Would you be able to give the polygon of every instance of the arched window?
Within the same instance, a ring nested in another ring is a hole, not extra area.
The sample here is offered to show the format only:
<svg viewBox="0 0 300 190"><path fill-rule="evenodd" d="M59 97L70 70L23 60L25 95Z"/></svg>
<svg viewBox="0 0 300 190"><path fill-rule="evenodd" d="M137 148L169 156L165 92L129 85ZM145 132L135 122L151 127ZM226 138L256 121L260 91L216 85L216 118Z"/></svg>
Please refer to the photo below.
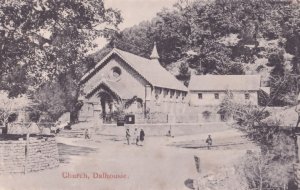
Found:
<svg viewBox="0 0 300 190"><path fill-rule="evenodd" d="M143 108L143 100L139 98L136 100L137 106L138 110L139 109Z"/></svg>

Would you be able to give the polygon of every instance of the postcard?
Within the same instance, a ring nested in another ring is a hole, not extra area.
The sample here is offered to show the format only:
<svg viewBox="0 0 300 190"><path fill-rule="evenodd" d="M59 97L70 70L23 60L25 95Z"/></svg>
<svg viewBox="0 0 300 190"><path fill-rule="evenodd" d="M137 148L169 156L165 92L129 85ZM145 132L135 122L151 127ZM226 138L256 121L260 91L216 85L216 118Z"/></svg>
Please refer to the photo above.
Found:
<svg viewBox="0 0 300 190"><path fill-rule="evenodd" d="M299 84L300 68L300 5L298 1L287 0L114 0L0 0L0 190L70 190L74 189L111 190L295 190L300 188L299 142L300 105Z"/></svg>

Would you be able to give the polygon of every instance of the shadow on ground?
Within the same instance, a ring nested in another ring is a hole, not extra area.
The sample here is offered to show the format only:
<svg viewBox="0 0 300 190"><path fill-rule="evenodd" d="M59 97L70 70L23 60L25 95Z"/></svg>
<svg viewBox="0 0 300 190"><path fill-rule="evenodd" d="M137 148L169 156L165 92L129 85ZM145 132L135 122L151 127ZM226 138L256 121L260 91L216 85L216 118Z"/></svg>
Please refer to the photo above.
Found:
<svg viewBox="0 0 300 190"><path fill-rule="evenodd" d="M240 149L242 149L250 143L239 142L241 143L236 143L220 144L212 145L210 148L210 149L221 150ZM179 148L196 149L208 149L207 145L203 145L199 143L193 143L185 142L187 143L176 144L174 143L167 146L173 146Z"/></svg>
<svg viewBox="0 0 300 190"><path fill-rule="evenodd" d="M92 148L76 146L68 145L61 143L56 144L58 145L59 159L60 163L61 163L65 164L70 163L70 156L77 156L86 155L88 154L96 151L96 149Z"/></svg>

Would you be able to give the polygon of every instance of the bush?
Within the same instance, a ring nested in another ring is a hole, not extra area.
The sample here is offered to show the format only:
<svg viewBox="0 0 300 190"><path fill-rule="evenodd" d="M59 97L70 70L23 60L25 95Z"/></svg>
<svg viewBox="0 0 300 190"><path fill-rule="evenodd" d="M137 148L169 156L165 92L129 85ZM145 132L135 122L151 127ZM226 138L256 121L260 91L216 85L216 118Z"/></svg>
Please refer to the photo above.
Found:
<svg viewBox="0 0 300 190"><path fill-rule="evenodd" d="M273 149L269 149L260 153L256 152L248 152L241 160L241 161L237 167L238 172L247 179L248 185L250 189L265 190L274 188L279 189L287 189L288 184L290 183L293 178L292 172L293 170L293 165L295 157L294 151L290 151L291 147L289 138L282 133L280 133L274 138L272 143Z"/></svg>
<svg viewBox="0 0 300 190"><path fill-rule="evenodd" d="M265 67L264 65L259 65L256 69L257 73L258 72L262 71Z"/></svg>
<svg viewBox="0 0 300 190"><path fill-rule="evenodd" d="M40 117L40 113L38 112L32 112L29 114L29 118L31 122L38 122Z"/></svg>
<svg viewBox="0 0 300 190"><path fill-rule="evenodd" d="M203 111L202 114L204 119L208 120L210 118L211 114L211 112L206 110L207 111Z"/></svg>
<svg viewBox="0 0 300 190"><path fill-rule="evenodd" d="M17 117L18 119L18 114L17 113L13 113L9 115L8 119L8 123L12 123L12 122L16 121Z"/></svg>

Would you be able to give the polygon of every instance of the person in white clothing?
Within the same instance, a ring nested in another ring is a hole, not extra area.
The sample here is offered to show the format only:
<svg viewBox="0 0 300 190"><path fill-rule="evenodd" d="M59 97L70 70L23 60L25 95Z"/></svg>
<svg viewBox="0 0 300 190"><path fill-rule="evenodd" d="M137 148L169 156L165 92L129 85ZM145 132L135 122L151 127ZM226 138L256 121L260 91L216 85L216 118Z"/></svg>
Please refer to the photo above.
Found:
<svg viewBox="0 0 300 190"><path fill-rule="evenodd" d="M139 139L139 133L136 127L133 134L133 143L137 145L138 145Z"/></svg>

